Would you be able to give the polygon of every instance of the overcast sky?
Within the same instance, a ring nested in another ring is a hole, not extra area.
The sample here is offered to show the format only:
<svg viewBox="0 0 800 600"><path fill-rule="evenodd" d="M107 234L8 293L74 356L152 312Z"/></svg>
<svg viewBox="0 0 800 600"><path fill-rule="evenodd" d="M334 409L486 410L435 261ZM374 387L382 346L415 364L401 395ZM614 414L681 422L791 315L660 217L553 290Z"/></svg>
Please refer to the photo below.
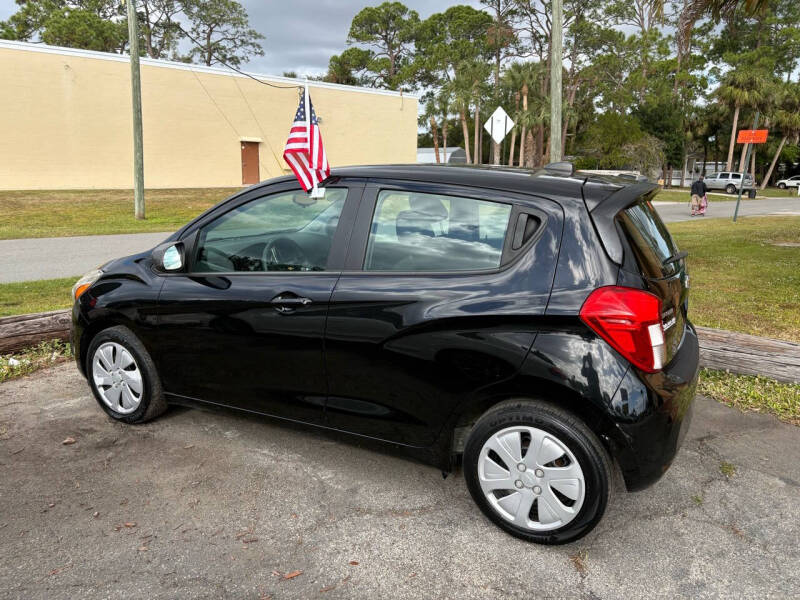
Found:
<svg viewBox="0 0 800 600"><path fill-rule="evenodd" d="M381 4L381 0L368 1L361 0L240 0L249 14L251 26L265 36L264 44L265 56L253 58L247 65L248 70L271 75L279 75L286 71L295 71L300 75L321 73L326 70L330 56L339 53L346 48L345 43L350 24L354 15L365 6ZM459 2L446 0L405 0L404 4L417 11L423 19L454 4L468 4L479 8L480 0L463 0ZM16 10L15 0L0 0L0 20L4 20Z"/></svg>

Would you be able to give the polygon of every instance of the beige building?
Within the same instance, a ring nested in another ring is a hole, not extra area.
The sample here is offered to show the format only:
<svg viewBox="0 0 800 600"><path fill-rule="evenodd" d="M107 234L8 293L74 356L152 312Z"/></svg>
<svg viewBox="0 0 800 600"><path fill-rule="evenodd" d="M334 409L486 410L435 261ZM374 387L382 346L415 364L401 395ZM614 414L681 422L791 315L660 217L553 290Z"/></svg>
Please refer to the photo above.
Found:
<svg viewBox="0 0 800 600"><path fill-rule="evenodd" d="M131 188L133 184L130 68L127 56L0 40L0 189L52 189ZM283 147L299 101L297 90L273 88L228 70L157 60L141 59L145 180L146 188L239 186L290 172L282 157ZM310 94L320 124L327 154L332 167L357 164L416 162L417 97L383 90L310 82ZM257 75L278 87L302 84L299 80Z"/></svg>

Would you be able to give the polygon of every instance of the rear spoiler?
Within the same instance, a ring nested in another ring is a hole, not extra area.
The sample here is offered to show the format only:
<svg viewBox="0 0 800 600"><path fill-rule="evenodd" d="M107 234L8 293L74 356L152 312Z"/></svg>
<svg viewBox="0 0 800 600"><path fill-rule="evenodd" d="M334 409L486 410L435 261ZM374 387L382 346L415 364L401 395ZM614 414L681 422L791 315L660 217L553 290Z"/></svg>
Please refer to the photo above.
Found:
<svg viewBox="0 0 800 600"><path fill-rule="evenodd" d="M641 200L650 199L660 187L656 183L642 182L628 185L599 200L595 197L587 198L584 192L584 201L598 235L610 259L617 264L621 264L623 259L623 247L615 223L615 218L618 213Z"/></svg>

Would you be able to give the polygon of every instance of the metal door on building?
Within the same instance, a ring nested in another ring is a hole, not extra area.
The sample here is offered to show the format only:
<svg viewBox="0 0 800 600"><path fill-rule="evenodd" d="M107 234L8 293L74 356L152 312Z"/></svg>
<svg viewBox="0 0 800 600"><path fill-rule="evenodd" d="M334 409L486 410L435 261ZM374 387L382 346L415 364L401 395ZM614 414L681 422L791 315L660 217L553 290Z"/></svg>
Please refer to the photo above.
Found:
<svg viewBox="0 0 800 600"><path fill-rule="evenodd" d="M259 183L260 179L259 168L259 143L243 141L241 145L242 175L242 183L246 185Z"/></svg>

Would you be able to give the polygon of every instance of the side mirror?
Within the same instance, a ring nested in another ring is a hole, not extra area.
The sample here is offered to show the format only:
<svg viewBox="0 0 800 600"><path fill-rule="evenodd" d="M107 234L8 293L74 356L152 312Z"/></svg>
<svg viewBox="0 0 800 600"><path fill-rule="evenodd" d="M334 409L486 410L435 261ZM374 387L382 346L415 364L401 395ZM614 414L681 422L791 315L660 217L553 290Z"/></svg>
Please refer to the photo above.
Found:
<svg viewBox="0 0 800 600"><path fill-rule="evenodd" d="M165 272L179 272L183 270L186 263L184 246L183 242L178 241L176 242L166 242L154 248L151 255L155 267L158 271Z"/></svg>

